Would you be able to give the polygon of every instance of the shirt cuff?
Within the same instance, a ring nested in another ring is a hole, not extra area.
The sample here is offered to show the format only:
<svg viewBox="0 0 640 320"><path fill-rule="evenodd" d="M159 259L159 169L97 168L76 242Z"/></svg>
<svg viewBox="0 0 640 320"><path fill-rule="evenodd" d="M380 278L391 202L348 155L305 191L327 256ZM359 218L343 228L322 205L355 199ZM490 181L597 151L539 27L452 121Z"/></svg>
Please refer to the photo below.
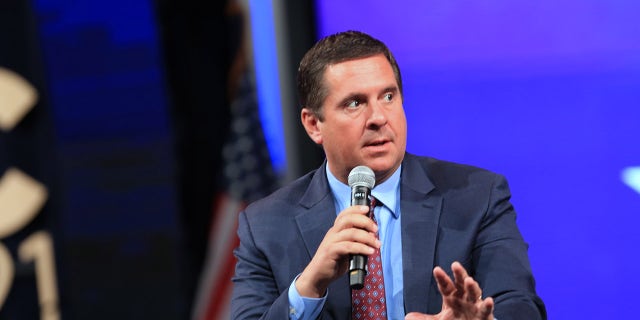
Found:
<svg viewBox="0 0 640 320"><path fill-rule="evenodd" d="M294 320L316 319L321 311L327 298L328 290L323 297L317 298L310 298L301 296L295 287L295 283L299 275L298 275L291 284L288 291L289 307L289 319Z"/></svg>

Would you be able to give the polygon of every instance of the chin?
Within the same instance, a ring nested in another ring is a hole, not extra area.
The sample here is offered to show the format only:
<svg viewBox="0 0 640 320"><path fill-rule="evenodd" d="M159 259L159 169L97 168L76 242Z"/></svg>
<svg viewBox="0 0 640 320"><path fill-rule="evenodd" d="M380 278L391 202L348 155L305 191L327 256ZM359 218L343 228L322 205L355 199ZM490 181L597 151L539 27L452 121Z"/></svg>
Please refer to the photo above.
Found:
<svg viewBox="0 0 640 320"><path fill-rule="evenodd" d="M373 161L366 165L373 170L376 174L376 176L383 175L384 175L395 168L395 163L394 163L390 161L379 162L377 161Z"/></svg>
<svg viewBox="0 0 640 320"><path fill-rule="evenodd" d="M363 161L365 165L372 169L376 174L376 176L385 175L391 171L399 167L402 158L390 157L383 158L376 158Z"/></svg>

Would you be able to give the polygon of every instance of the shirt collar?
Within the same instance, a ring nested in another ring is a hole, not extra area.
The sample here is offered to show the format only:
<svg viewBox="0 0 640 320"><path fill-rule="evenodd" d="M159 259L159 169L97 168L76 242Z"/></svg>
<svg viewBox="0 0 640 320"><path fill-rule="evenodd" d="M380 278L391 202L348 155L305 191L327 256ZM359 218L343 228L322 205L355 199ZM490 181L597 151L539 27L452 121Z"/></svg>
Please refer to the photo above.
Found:
<svg viewBox="0 0 640 320"><path fill-rule="evenodd" d="M374 187L371 193L376 198L383 203L386 208L392 213L395 218L398 218L399 211L397 209L399 194L399 185L401 169L401 166L393 173L394 174L381 184ZM351 198L351 190L349 186L341 182L332 174L327 165L326 165L325 169L330 188L338 206L339 212L350 206Z"/></svg>

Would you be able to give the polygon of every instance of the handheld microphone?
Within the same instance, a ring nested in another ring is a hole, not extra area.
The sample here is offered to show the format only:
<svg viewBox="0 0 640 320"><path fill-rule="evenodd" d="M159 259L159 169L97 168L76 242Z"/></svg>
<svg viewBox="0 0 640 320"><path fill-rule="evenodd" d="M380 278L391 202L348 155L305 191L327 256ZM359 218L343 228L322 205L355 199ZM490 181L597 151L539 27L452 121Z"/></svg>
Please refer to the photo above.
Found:
<svg viewBox="0 0 640 320"><path fill-rule="evenodd" d="M365 166L357 166L350 171L348 178L348 183L351 188L351 205L370 205L370 199L371 190L375 184L375 174L371 169ZM359 254L350 255L349 274L350 288L359 290L363 288L364 284L364 279L366 275L367 256Z"/></svg>

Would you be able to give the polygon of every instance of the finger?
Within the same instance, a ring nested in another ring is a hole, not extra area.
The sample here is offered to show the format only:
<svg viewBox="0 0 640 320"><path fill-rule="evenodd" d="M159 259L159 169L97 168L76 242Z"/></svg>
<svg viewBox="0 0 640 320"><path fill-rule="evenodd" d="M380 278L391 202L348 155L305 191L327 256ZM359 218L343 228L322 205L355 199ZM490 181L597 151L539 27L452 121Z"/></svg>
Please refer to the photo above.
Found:
<svg viewBox="0 0 640 320"><path fill-rule="evenodd" d="M494 306L494 302L492 298L488 296L483 302L480 308L480 319L492 320L494 319L493 312Z"/></svg>
<svg viewBox="0 0 640 320"><path fill-rule="evenodd" d="M454 284L446 273L441 267L438 266L433 269L433 275L436 280L439 290L442 296L445 297L452 295L456 289Z"/></svg>
<svg viewBox="0 0 640 320"><path fill-rule="evenodd" d="M458 261L454 261L451 266L452 271L456 280L464 281L465 278L469 276L466 270Z"/></svg>
<svg viewBox="0 0 640 320"><path fill-rule="evenodd" d="M453 262L451 266L454 277L454 283L456 290L456 297L461 298L463 297L465 293L465 289L464 287L465 279L469 276L464 268L460 263L456 261L457 262Z"/></svg>
<svg viewBox="0 0 640 320"><path fill-rule="evenodd" d="M368 214L370 210L369 206L363 205L353 205L346 208L341 212L340 211L339 215L348 214L355 214L364 216L368 216Z"/></svg>
<svg viewBox="0 0 640 320"><path fill-rule="evenodd" d="M354 228L343 230L338 230L334 225L325 236L318 249L316 255L325 259L329 259L335 261L341 260L345 258L350 254L359 254L368 255L373 254L375 249L380 248L381 244L380 240L375 237L375 235L365 230Z"/></svg>
<svg viewBox="0 0 640 320"><path fill-rule="evenodd" d="M351 206L344 210L339 214L334 222L334 227L338 230L353 228L358 228L366 230L370 232L377 233L378 229L377 224L373 220L366 216L369 210L367 206Z"/></svg>
<svg viewBox="0 0 640 320"><path fill-rule="evenodd" d="M464 286L465 288L467 301L471 303L475 303L482 299L482 291L478 283L471 277L467 277L464 282Z"/></svg>
<svg viewBox="0 0 640 320"><path fill-rule="evenodd" d="M345 216L355 215L367 217L368 211L369 213L369 208L368 206L358 205L354 205L346 208L338 214L338 218Z"/></svg>
<svg viewBox="0 0 640 320"><path fill-rule="evenodd" d="M368 256L369 255L373 254L375 252L375 248L362 243L354 242L344 242L340 244L343 247L342 251L338 254L343 255L348 255L359 254Z"/></svg>
<svg viewBox="0 0 640 320"><path fill-rule="evenodd" d="M336 236L336 242L344 242L348 245L355 244L363 244L374 249L379 249L381 246L381 241L372 233L362 229L354 228L344 230L340 231ZM354 253L353 251L348 253Z"/></svg>

